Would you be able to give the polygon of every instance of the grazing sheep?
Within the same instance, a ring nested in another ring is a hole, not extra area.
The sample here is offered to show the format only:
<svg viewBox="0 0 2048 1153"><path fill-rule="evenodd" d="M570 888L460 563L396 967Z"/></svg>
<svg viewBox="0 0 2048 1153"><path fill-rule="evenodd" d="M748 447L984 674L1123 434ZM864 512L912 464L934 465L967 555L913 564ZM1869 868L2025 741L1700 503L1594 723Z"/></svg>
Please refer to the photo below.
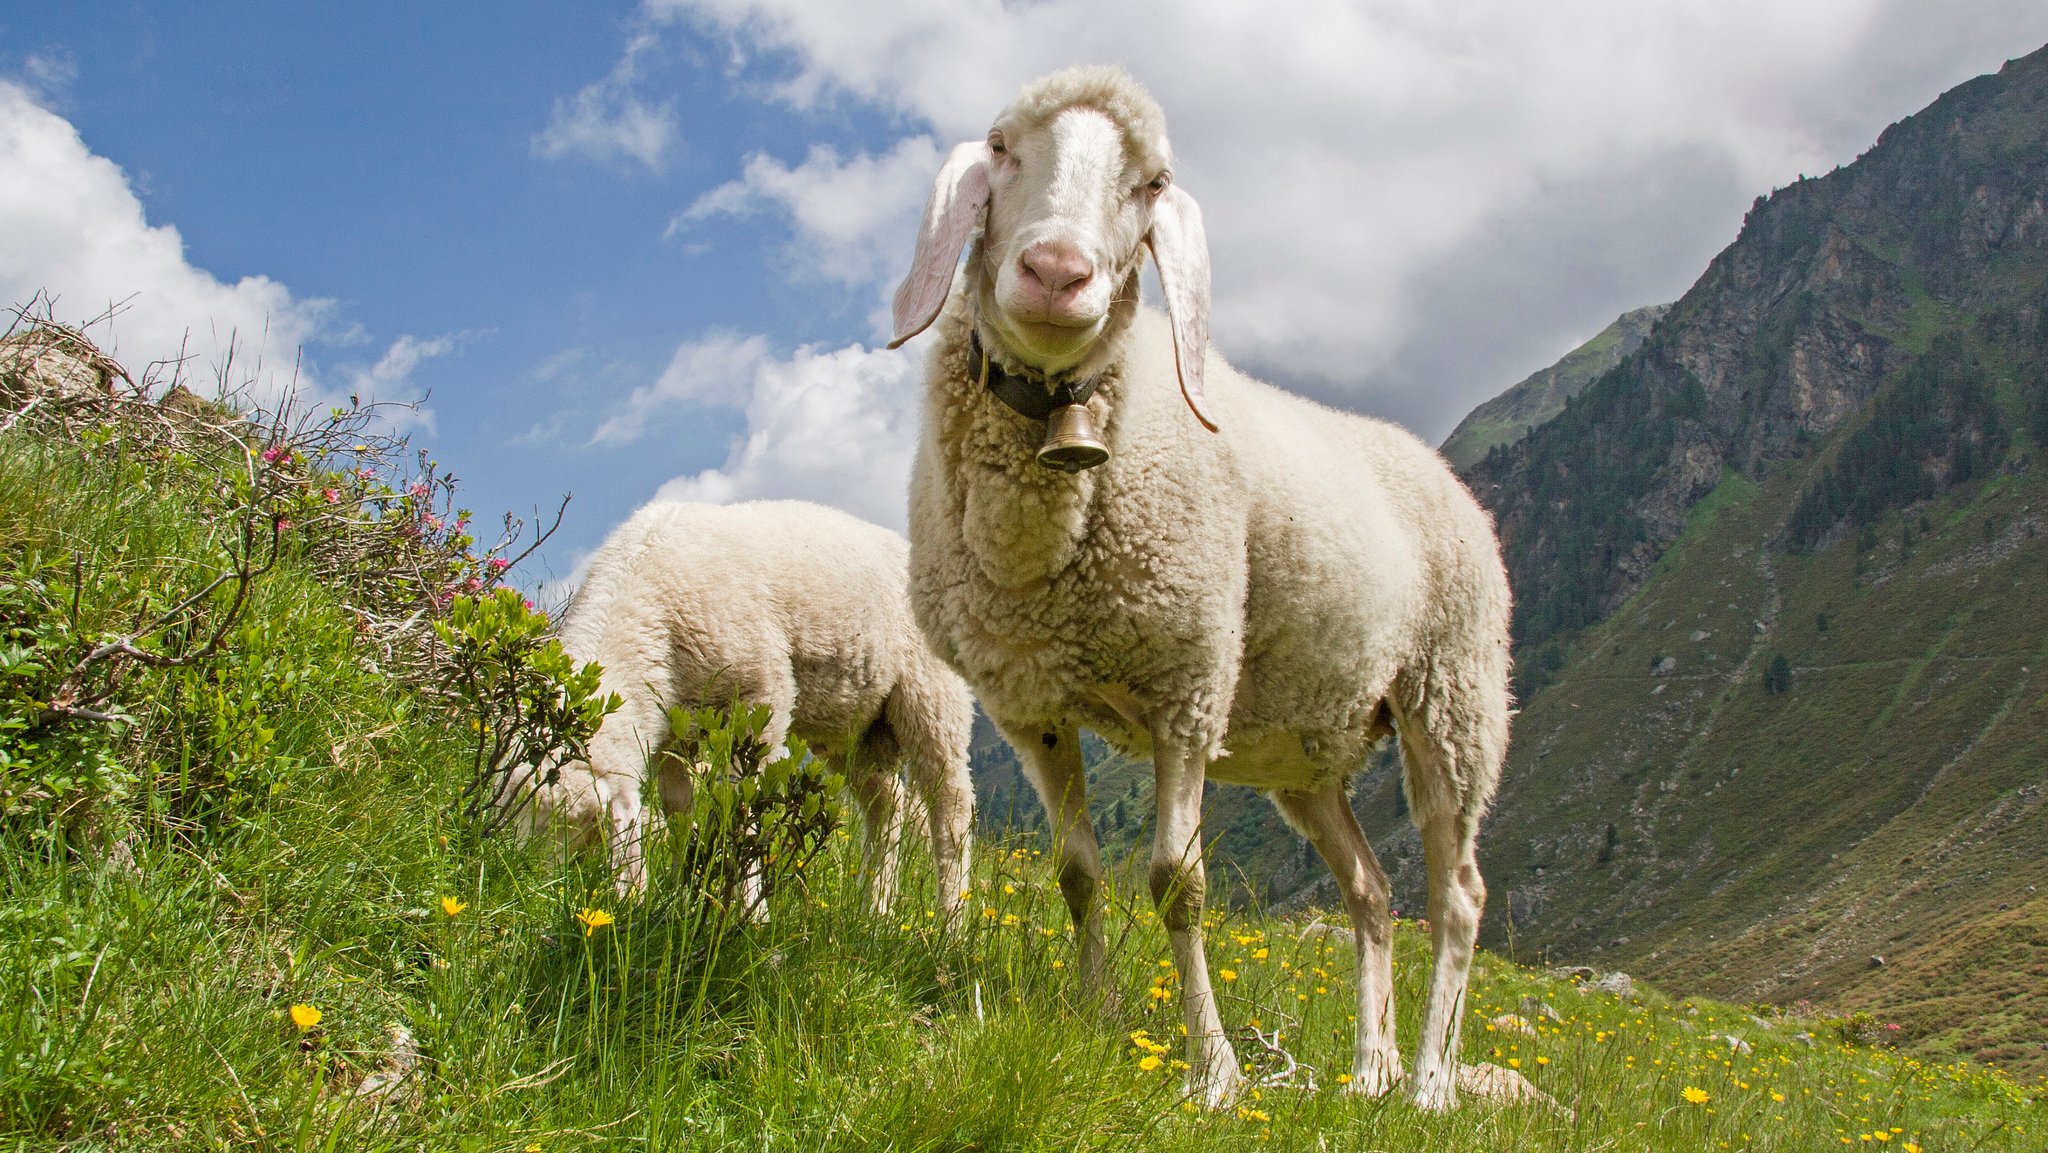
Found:
<svg viewBox="0 0 2048 1153"><path fill-rule="evenodd" d="M624 892L644 885L642 844L649 822L641 798L651 756L672 740L666 709L751 702L769 705L772 719L762 737L772 749L795 734L844 775L863 813L872 905L883 912L893 901L900 830L921 815L931 834L940 907L950 916L960 903L968 865L972 791L967 762L974 704L966 686L930 652L914 622L905 596L907 545L901 536L822 505L790 501L716 506L657 501L641 509L601 545L559 632L573 658L603 664L602 691L619 693L624 706L605 720L590 742L588 764L563 764L558 782L541 790L520 820L529 833L556 823L572 846L605 837ZM665 758L657 777L664 810L687 812L694 794L689 774L674 758ZM918 795L909 797L896 773L902 762ZM523 779L506 799L521 797Z"/></svg>
<svg viewBox="0 0 2048 1153"><path fill-rule="evenodd" d="M1475 860L1475 831L1495 789L1509 733L1509 591L1489 518L1437 455L1399 427L1315 405L1243 376L1207 349L1208 261L1199 209L1171 180L1162 111L1119 68L1073 68L1026 86L985 140L955 148L935 182L911 272L895 298L895 344L938 322L911 493L911 602L934 649L966 678L1025 764L1061 839L1060 883L1077 924L1082 978L1099 989L1105 967L1099 847L1090 825L1077 726L1154 761L1157 817L1149 883L1183 980L1190 1090L1213 1106L1230 1100L1241 1080L1220 1022L1203 949L1201 804L1205 777L1261 788L1334 870L1352 921L1358 959L1358 1031L1350 1091L1381 1095L1402 1077L1393 1024L1388 883L1347 802L1346 782L1379 739L1400 731L1411 811L1427 852L1435 964L1410 1090L1425 1109L1454 1103L1461 1007L1485 890ZM1099 431L1107 462L1074 473L1038 464L1046 408L1080 400ZM1171 317L1139 307L1141 244L1152 251ZM1037 420L1012 404L1035 400Z"/></svg>

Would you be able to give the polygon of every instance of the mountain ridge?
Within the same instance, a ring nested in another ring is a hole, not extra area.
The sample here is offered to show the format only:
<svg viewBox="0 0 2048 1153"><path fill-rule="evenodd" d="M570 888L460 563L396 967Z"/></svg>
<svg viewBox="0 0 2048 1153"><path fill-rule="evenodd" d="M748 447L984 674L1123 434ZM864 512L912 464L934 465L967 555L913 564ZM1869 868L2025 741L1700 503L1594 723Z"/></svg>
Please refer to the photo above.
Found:
<svg viewBox="0 0 2048 1153"><path fill-rule="evenodd" d="M1657 321L1669 311L1670 304L1649 305L1623 313L1593 337L1551 365L1536 372L1473 409L1457 425L1438 450L1461 473L1478 463L1495 447L1512 444L1562 411L1568 400L1640 347Z"/></svg>

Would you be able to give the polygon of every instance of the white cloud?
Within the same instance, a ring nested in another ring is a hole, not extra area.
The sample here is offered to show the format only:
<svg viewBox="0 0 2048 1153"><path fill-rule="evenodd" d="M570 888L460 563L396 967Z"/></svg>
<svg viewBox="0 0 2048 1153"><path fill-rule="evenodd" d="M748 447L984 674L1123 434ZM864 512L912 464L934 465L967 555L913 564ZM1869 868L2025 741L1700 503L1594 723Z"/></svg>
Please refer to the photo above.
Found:
<svg viewBox="0 0 2048 1153"><path fill-rule="evenodd" d="M614 446L632 444L660 426L658 422L681 403L739 408L744 405L758 367L768 359L766 339L758 335L744 337L723 331L681 345L656 381L634 389L621 406L598 427L589 444Z"/></svg>
<svg viewBox="0 0 2048 1153"><path fill-rule="evenodd" d="M792 168L766 154L748 156L741 178L704 193L671 223L672 233L721 215L747 216L766 207L786 215L796 227L797 237L786 252L797 275L813 276L855 287L871 286L900 274L908 246L912 243L930 182L943 156L929 135L902 138L885 154L856 156L843 162L831 147L813 146L803 163Z"/></svg>
<svg viewBox="0 0 2048 1153"><path fill-rule="evenodd" d="M702 198L685 216L774 207L790 216L808 276L893 280L909 254L891 251L925 191L897 189L896 172L925 148L978 137L1023 80L1075 61L1121 61L1160 97L1172 124L1182 184L1203 202L1217 275L1215 331L1220 349L1254 368L1351 404L1364 403L1440 435L1471 404L1541 364L1567 337L1587 337L1624 308L1677 295L1730 238L1752 196L1851 159L1888 122L1917 110L1945 88L2048 40L2048 8L2033 0L1964 0L1932 8L1905 0L1713 0L1647 5L1635 0L1306 1L1281 7L1198 0L1165 8L1135 0L1045 0L1030 4L920 0L883 7L794 0L646 0L653 19L683 21L724 40L782 103L806 111L849 100L905 120L916 130L880 156L839 157L819 149L795 169L755 156L740 180ZM848 200L845 188L898 198L888 205Z"/></svg>
<svg viewBox="0 0 2048 1153"><path fill-rule="evenodd" d="M572 156L608 163L629 159L657 172L678 140L673 104L649 105L634 92L640 55L657 44L653 35L643 33L631 41L620 61L606 77L582 88L574 97L557 99L546 127L529 140L533 153L553 161Z"/></svg>
<svg viewBox="0 0 2048 1153"><path fill-rule="evenodd" d="M746 423L722 465L668 481L656 495L666 498L721 503L770 498L801 498L832 505L869 520L902 530L910 464L917 432L921 358L911 353L868 349L858 344L831 350L802 345L785 358L773 355L762 338L716 333L679 347L659 380L635 392L593 437L593 444L627 444L649 433L662 413L689 404L737 409Z"/></svg>
<svg viewBox="0 0 2048 1153"><path fill-rule="evenodd" d="M56 298L58 319L79 325L126 301L118 316L93 328L90 335L138 376L149 364L189 354L185 377L203 390L232 365L233 384L248 386L253 400L273 403L293 384L299 347L319 332L331 302L295 298L283 284L259 275L227 284L187 261L181 236L171 225L151 226L123 171L114 163L91 152L72 125L40 103L28 88L0 79L0 305L23 305L40 292ZM315 385L301 374L296 384L303 393Z"/></svg>
<svg viewBox="0 0 2048 1153"><path fill-rule="evenodd" d="M403 430L419 428L431 433L436 429L434 411L423 404L423 392L412 380L412 373L422 361L446 355L459 347L460 338L452 334L423 340L406 333L392 343L375 364L351 369L346 375L348 391L365 403L378 402L408 406L403 410L386 410L393 427Z"/></svg>

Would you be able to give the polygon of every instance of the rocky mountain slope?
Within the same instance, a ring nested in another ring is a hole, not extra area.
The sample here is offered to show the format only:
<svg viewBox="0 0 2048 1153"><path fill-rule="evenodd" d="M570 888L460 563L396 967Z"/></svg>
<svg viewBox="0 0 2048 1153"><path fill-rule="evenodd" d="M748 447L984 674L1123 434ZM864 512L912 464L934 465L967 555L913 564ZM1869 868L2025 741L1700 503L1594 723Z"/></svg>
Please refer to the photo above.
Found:
<svg viewBox="0 0 2048 1153"><path fill-rule="evenodd" d="M2048 479L2040 465L2048 434L2048 49L1960 86L1890 130L1856 163L1758 199L1741 232L1640 347L1522 441L1493 451L1466 473L1498 518L1518 597L1518 677L1525 697L1504 789L1484 839L1491 939L1521 951L1631 965L1674 984L1744 998L1872 1010L1925 1048L1963 1050L2028 1070L2048 1062L2048 607L2036 590L2048 567ZM1407 889L1420 882L1412 834L1381 841ZM1359 796L1363 809L1392 805L1392 781L1373 781Z"/></svg>
<svg viewBox="0 0 2048 1153"><path fill-rule="evenodd" d="M1589 341L1570 352L1554 364L1535 373L1476 408L1463 419L1439 448L1442 455L1461 471L1481 461L1492 448L1517 442L1536 426L1547 422L1563 410L1567 401L1640 347L1657 321L1670 309L1668 304L1643 307L1624 313Z"/></svg>

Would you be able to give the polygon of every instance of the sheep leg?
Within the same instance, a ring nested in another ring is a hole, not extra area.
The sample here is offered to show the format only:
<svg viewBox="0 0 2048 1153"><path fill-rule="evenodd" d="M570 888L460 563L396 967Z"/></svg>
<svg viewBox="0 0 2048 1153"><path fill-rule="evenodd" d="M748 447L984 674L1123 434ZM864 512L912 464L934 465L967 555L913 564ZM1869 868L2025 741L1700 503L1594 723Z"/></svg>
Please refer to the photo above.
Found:
<svg viewBox="0 0 2048 1153"><path fill-rule="evenodd" d="M956 924L967 887L971 847L972 787L968 767L967 726L950 722L943 702L934 701L930 694L898 688L885 705L885 714L899 742L909 779L921 803L936 875L937 912L943 926Z"/></svg>
<svg viewBox="0 0 2048 1153"><path fill-rule="evenodd" d="M650 821L641 796L652 753L666 742L670 733L666 716L651 691L629 692L620 710L606 719L589 741L589 767L611 824L607 846L617 894L623 899L645 889L644 843Z"/></svg>
<svg viewBox="0 0 2048 1153"><path fill-rule="evenodd" d="M930 754L914 753L909 761L909 771L924 808L936 876L937 909L942 925L956 924L967 892L971 847L972 798L967 772L951 772L944 763L934 764Z"/></svg>
<svg viewBox="0 0 2048 1153"><path fill-rule="evenodd" d="M1392 951L1391 898L1389 881L1349 804L1343 780L1336 780L1313 792L1275 792L1270 796L1285 819L1314 845L1334 875L1352 923L1357 962L1357 1028L1352 1078L1344 1092L1376 1097L1388 1092L1403 1076L1395 1037L1391 955Z"/></svg>
<svg viewBox="0 0 2048 1153"><path fill-rule="evenodd" d="M1205 765L1180 742L1162 740L1154 736L1157 819L1149 879L1152 898L1166 928L1181 979L1189 1096L1212 1109L1227 1107L1242 1085L1233 1047L1223 1033L1205 954L1202 926L1206 881L1201 825Z"/></svg>
<svg viewBox="0 0 2048 1153"><path fill-rule="evenodd" d="M1104 874L1099 847L1087 809L1086 781L1077 729L1072 724L1058 727L997 723L1017 753L1047 812L1059 861L1058 882L1076 927L1079 973L1083 990L1089 997L1102 998L1107 992L1106 969L1107 945L1102 896Z"/></svg>
<svg viewBox="0 0 2048 1153"><path fill-rule="evenodd" d="M1452 742L1436 740L1422 723L1402 725L1402 746L1412 818L1422 836L1428 875L1428 910L1433 946L1432 972L1410 1089L1417 1106L1429 1111L1445 1111L1455 1104L1459 1046L1468 977L1486 892L1476 861L1477 806L1466 804L1458 791L1460 749Z"/></svg>
<svg viewBox="0 0 2048 1153"><path fill-rule="evenodd" d="M883 771L850 754L832 754L827 760L848 784L863 815L863 865L867 871L870 905L876 916L885 916L894 903L901 839L907 808L905 791L899 776L893 771Z"/></svg>

